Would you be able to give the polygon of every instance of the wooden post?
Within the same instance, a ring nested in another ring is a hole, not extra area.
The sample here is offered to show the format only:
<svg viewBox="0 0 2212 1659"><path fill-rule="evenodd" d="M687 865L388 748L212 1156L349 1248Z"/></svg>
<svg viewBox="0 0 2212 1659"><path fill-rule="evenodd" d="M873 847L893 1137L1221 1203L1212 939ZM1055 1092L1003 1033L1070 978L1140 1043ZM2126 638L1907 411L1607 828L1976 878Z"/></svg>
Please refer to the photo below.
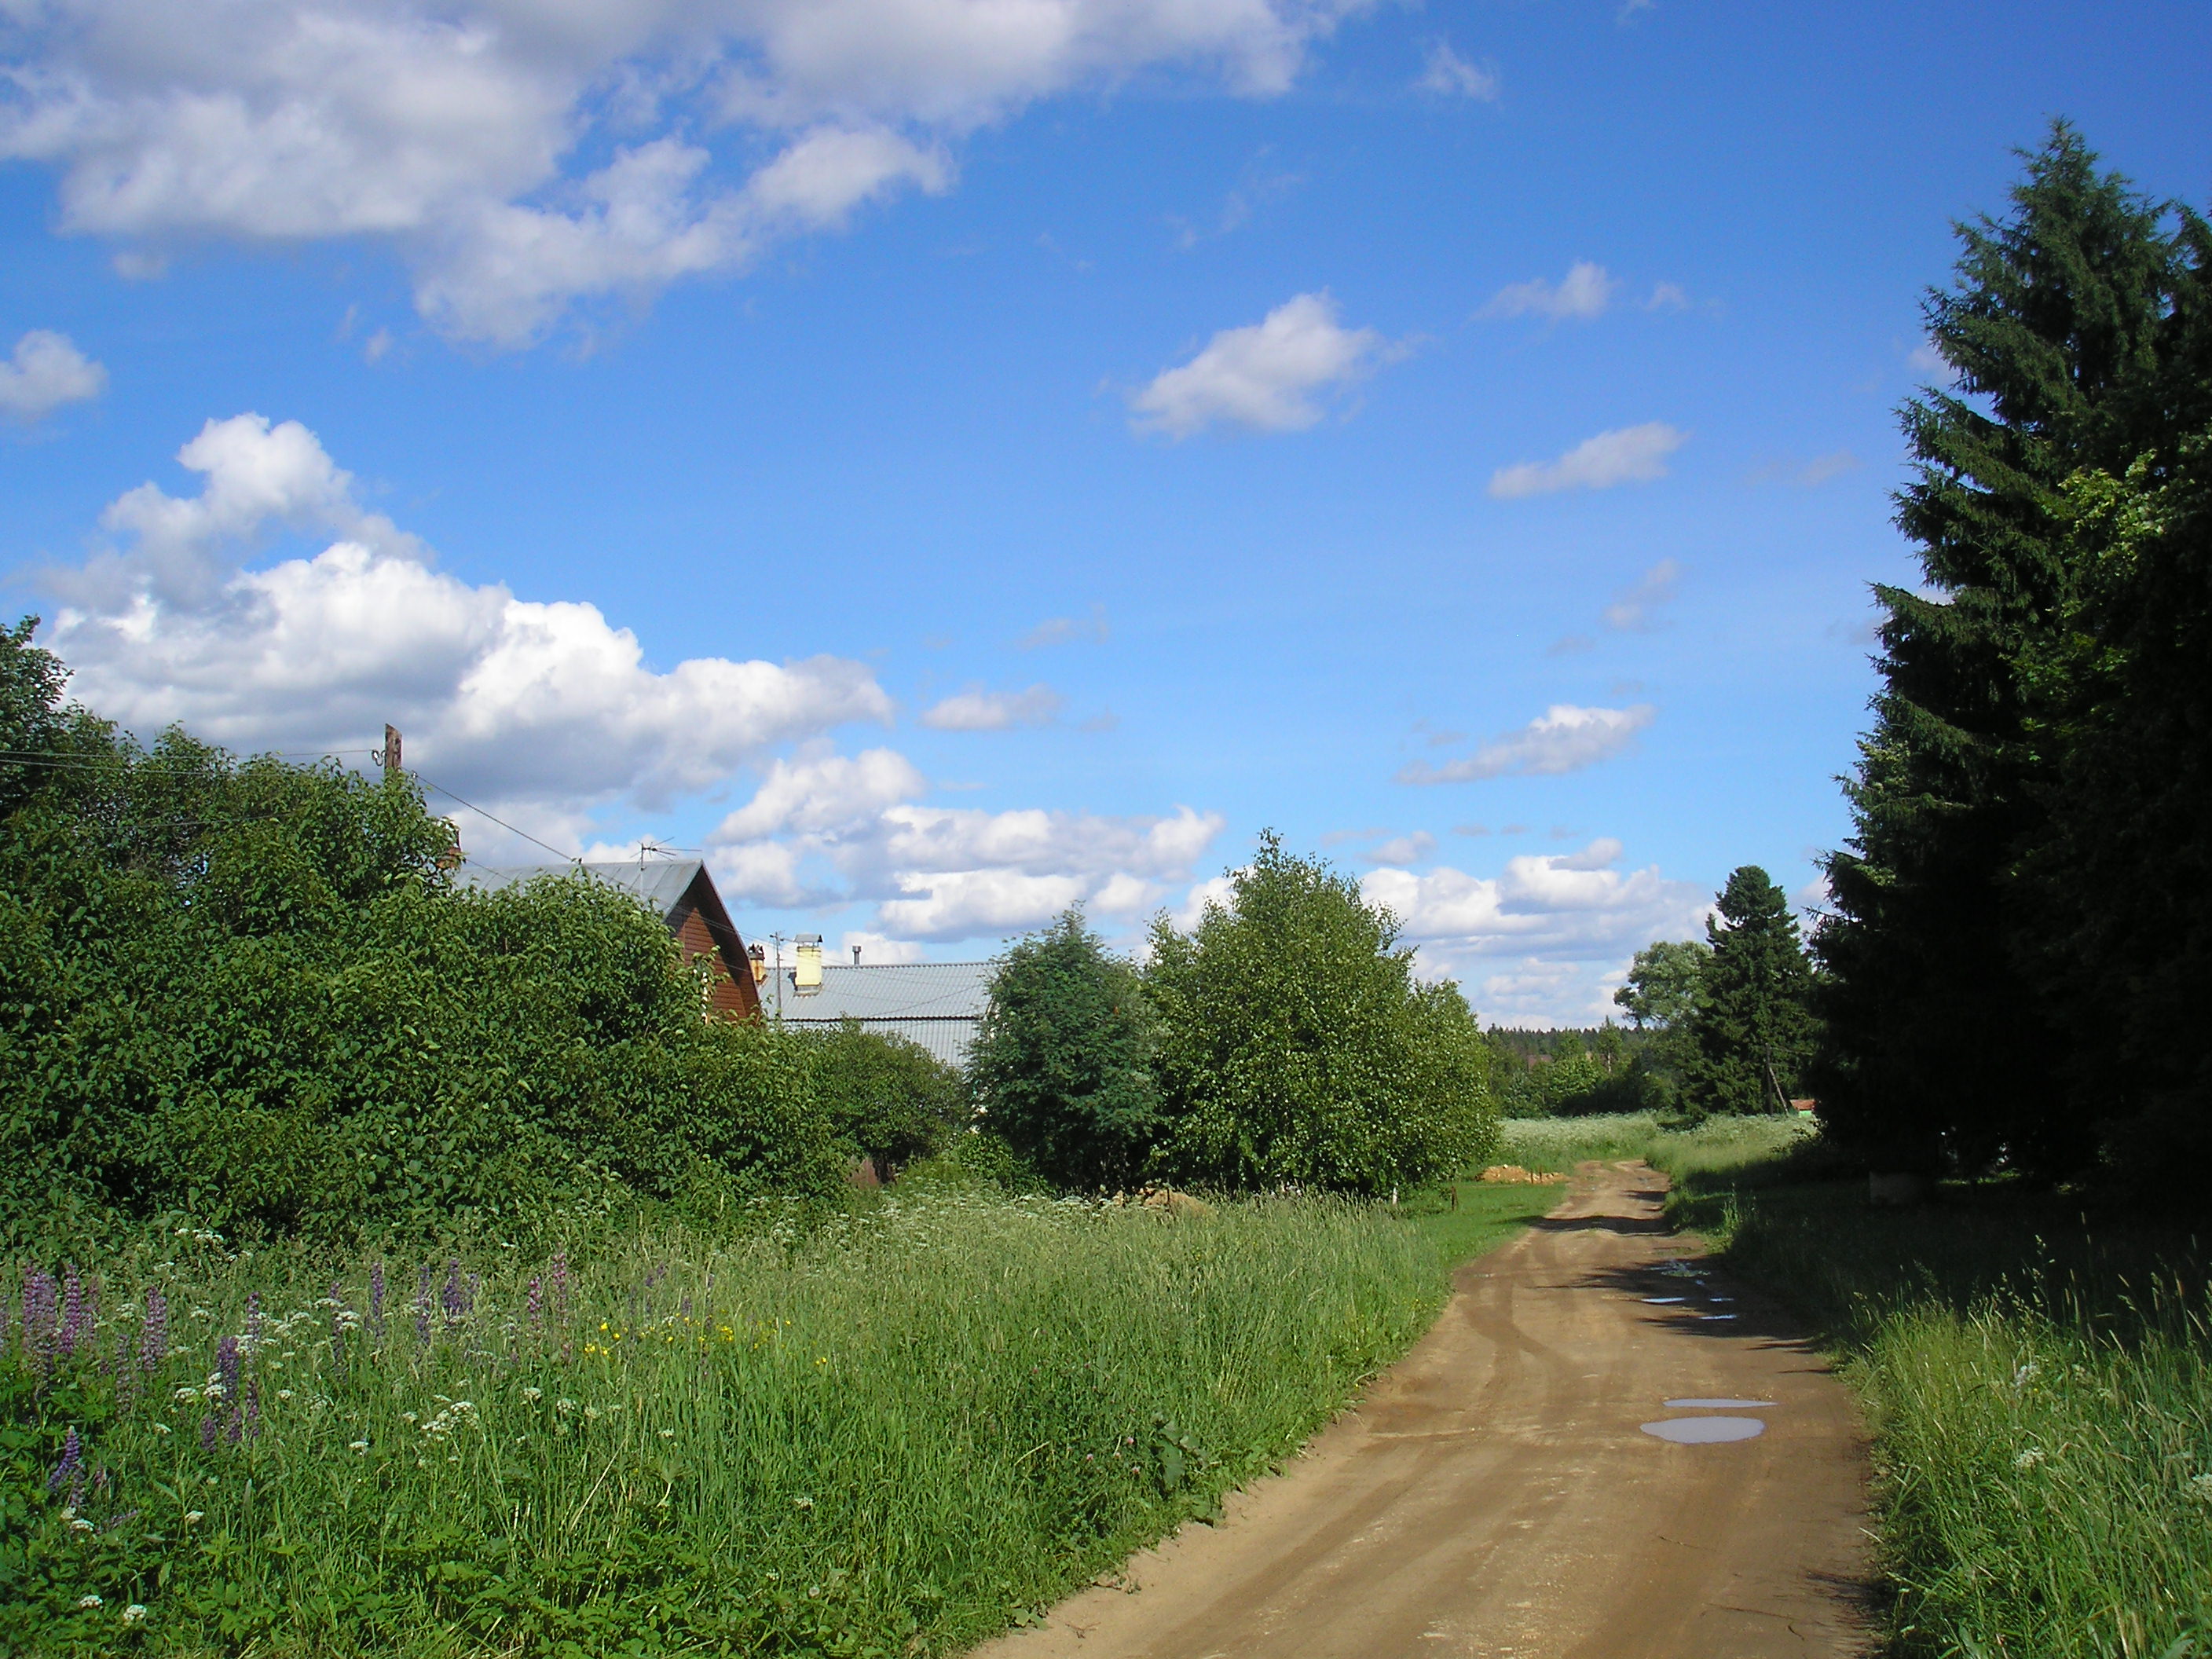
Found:
<svg viewBox="0 0 2212 1659"><path fill-rule="evenodd" d="M380 757L380 763L387 774L402 769L403 737L397 728L388 723L384 726L384 746Z"/></svg>

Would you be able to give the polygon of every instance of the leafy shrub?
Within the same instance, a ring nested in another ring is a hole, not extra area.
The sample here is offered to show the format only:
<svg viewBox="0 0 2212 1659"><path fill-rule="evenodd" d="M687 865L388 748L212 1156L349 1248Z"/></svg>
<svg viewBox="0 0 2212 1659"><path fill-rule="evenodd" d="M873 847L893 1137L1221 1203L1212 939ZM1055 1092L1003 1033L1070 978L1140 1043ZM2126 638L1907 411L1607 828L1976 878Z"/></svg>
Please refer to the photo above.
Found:
<svg viewBox="0 0 2212 1659"><path fill-rule="evenodd" d="M1474 1018L1455 985L1415 983L1410 951L1397 949L1395 921L1364 903L1355 884L1319 863L1289 855L1270 833L1249 867L1236 873L1228 905L1210 904L1190 934L1156 921L1146 984L1161 1019L1158 1073L1170 1124L1155 1158L1176 1178L1248 1190L1290 1184L1371 1194L1460 1170L1488 1149L1497 1121L1486 1086L1487 1052Z"/></svg>
<svg viewBox="0 0 2212 1659"><path fill-rule="evenodd" d="M0 828L0 1229L21 1239L181 1212L228 1231L330 1236L387 1225L426 1232L471 1217L511 1220L550 1199L589 1194L720 1212L752 1193L831 1191L839 1165L804 1054L774 1033L702 1018L702 988L659 921L627 896L578 876L491 892L454 889L439 865L453 836L402 775L374 782L336 766L238 759L171 731L148 751L82 710L47 711L46 760ZM18 659L29 647L0 635L0 660Z"/></svg>
<svg viewBox="0 0 2212 1659"><path fill-rule="evenodd" d="M867 1158L885 1180L915 1160L938 1152L965 1123L969 1112L967 1086L960 1073L913 1042L899 1036L866 1031L849 1018L834 1030L806 1033L797 1039L807 1044L814 1090L843 1152L854 1158Z"/></svg>
<svg viewBox="0 0 2212 1659"><path fill-rule="evenodd" d="M1154 1041L1152 1017L1137 973L1109 955L1073 909L1048 928L1012 945L998 970L969 1064L976 1098L989 1128L1019 1158L1065 1188L1089 1190L1129 1185L1144 1171L1164 1124L1151 1064Z"/></svg>

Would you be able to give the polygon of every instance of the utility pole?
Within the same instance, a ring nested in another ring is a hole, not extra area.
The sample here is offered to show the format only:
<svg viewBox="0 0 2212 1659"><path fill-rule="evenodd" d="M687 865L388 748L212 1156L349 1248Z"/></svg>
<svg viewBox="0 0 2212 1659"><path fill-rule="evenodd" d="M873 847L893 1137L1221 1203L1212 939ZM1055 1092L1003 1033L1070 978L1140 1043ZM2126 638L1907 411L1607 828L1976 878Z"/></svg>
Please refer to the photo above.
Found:
<svg viewBox="0 0 2212 1659"><path fill-rule="evenodd" d="M380 764L388 775L402 769L403 743L401 732L387 722L384 727L384 745L378 757Z"/></svg>

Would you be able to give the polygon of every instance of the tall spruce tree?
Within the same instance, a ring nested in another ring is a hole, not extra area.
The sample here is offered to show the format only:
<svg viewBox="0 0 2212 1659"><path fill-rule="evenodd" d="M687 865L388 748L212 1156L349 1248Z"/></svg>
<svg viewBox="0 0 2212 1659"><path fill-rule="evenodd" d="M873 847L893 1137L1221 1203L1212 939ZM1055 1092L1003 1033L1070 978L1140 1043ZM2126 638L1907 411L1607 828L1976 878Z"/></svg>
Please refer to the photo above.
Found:
<svg viewBox="0 0 2212 1659"><path fill-rule="evenodd" d="M1697 1008L1689 1024L1694 1046L1687 1057L1685 1097L1694 1111L1746 1113L1787 1110L1814 1047L1814 1023L1810 1009L1812 975L1786 896L1762 868L1747 865L1732 872L1717 902L1717 915L1707 922L1711 949L1701 969Z"/></svg>
<svg viewBox="0 0 2212 1659"><path fill-rule="evenodd" d="M2061 122L2028 165L2008 219L1962 224L1954 285L1924 302L1928 332L1955 379L1906 404L1901 416L1918 476L1898 497L1898 524L1919 546L1925 591L1879 586L1881 692L1846 793L1855 823L1850 842L1826 861L1833 905L1814 941L1825 975L1826 1045L1814 1073L1825 1119L1838 1139L1893 1166L1982 1168L2001 1157L2030 1170L2076 1166L2089 1150L2087 1118L2066 1094L2070 1047L2027 943L2042 935L2036 898L2017 878L2023 856L2050 839L2054 724L2075 699L2066 624L2084 603L2081 562L2069 549L2067 480L2086 468L2118 475L2168 427L2172 411L2160 362L2179 257L2160 228L2160 209L2134 191Z"/></svg>

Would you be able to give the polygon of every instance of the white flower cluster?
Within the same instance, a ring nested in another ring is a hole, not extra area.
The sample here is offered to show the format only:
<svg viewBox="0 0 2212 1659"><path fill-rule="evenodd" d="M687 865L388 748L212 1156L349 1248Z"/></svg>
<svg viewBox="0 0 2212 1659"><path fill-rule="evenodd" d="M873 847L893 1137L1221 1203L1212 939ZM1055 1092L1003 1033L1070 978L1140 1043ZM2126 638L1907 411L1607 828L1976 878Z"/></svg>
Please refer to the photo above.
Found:
<svg viewBox="0 0 2212 1659"><path fill-rule="evenodd" d="M467 1400L446 1401L444 1396L435 1396L444 1403L441 1410L421 1425L422 1432L428 1438L443 1440L459 1427L476 1425L478 1421L477 1408Z"/></svg>

